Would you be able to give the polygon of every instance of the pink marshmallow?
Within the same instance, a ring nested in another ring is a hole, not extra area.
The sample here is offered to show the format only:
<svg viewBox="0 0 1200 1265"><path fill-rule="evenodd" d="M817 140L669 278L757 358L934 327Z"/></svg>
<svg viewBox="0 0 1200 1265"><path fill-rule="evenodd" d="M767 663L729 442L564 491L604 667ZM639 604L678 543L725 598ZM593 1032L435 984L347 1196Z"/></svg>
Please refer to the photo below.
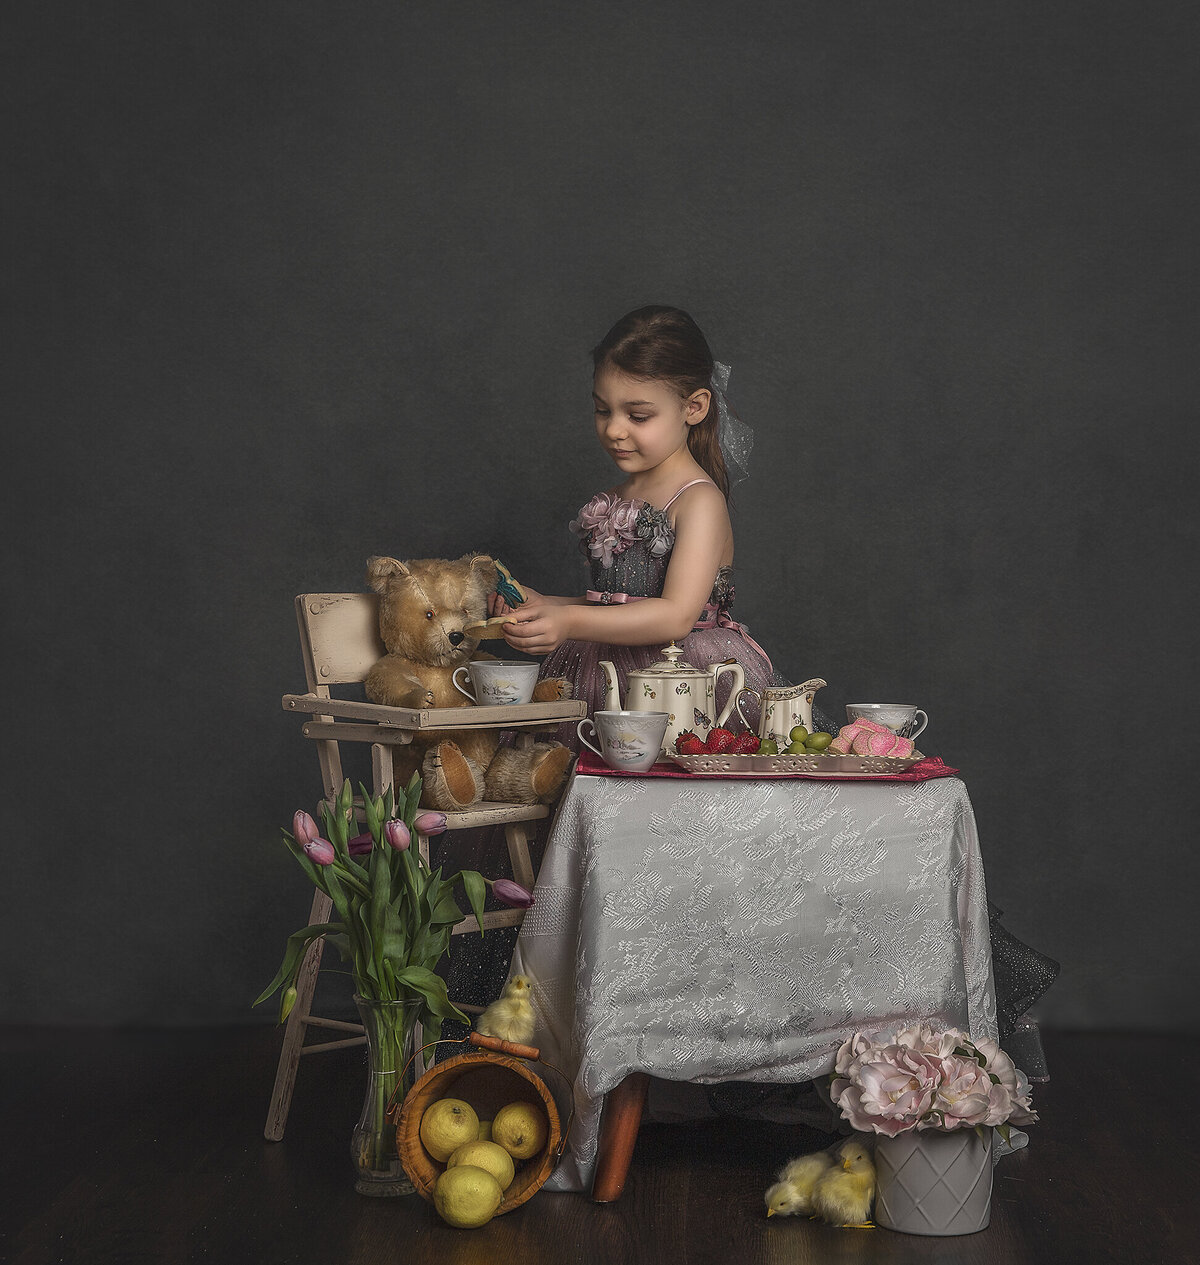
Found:
<svg viewBox="0 0 1200 1265"><path fill-rule="evenodd" d="M905 758L912 754L913 746L911 739L900 737L886 730L882 733L872 732L861 732L855 737L852 748L854 754Z"/></svg>

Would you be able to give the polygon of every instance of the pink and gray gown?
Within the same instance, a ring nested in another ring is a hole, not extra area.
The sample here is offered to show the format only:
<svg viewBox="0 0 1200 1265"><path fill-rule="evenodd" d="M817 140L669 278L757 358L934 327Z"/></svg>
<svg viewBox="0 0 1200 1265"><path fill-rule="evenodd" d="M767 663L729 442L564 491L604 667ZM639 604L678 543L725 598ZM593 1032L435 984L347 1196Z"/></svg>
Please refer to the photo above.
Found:
<svg viewBox="0 0 1200 1265"><path fill-rule="evenodd" d="M598 494L583 507L570 529L578 536L590 570L589 600L599 604L616 604L640 598L661 596L675 538L667 510L685 489L706 480L696 480L681 487L662 510L640 500L623 500L609 493ZM764 685L786 683L775 673L768 655L732 616L734 590L731 566L719 569L710 597L692 630L680 643L685 661L697 669L733 658L743 667L746 685L760 691ZM626 699L628 672L645 668L663 658L664 643L642 646L621 646L582 641L567 641L542 660L541 677L564 677L573 683L576 697L587 701L589 714L605 707L606 681L599 664L606 659L616 666L622 700ZM727 673L717 683L716 714L724 710L732 686ZM557 739L577 750L579 743L573 723L560 726ZM742 709L752 726L757 726L758 704L751 696L743 696ZM695 725L706 729L716 722L716 717L695 717ZM727 722L741 728L735 711Z"/></svg>

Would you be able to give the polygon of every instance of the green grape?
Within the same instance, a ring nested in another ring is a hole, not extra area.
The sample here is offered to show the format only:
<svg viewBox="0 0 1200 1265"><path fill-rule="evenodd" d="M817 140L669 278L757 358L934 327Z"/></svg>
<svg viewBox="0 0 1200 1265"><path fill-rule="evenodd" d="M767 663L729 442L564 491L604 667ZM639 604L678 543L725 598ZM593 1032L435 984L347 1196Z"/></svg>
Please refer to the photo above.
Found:
<svg viewBox="0 0 1200 1265"><path fill-rule="evenodd" d="M757 754L764 755L778 755L778 746L777 741L773 738L767 738L762 741Z"/></svg>
<svg viewBox="0 0 1200 1265"><path fill-rule="evenodd" d="M797 725L790 730L789 737L794 742L804 742L809 735L808 729L803 725Z"/></svg>
<svg viewBox="0 0 1200 1265"><path fill-rule="evenodd" d="M822 732L818 731L811 734L805 741L805 745L811 750L819 753L824 751L832 741L833 735L826 732Z"/></svg>
<svg viewBox="0 0 1200 1265"><path fill-rule="evenodd" d="M790 743L785 750L786 754L796 755L809 754L803 741L796 740Z"/></svg>

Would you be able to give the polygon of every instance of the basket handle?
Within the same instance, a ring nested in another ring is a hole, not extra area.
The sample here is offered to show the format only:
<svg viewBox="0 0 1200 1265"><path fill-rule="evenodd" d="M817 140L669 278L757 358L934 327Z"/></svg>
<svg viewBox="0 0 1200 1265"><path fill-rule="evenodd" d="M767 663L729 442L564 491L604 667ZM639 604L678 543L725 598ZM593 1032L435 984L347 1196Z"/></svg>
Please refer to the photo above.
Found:
<svg viewBox="0 0 1200 1265"><path fill-rule="evenodd" d="M471 1031L468 1040L471 1045L531 1061L540 1061L540 1050L536 1047L512 1042Z"/></svg>

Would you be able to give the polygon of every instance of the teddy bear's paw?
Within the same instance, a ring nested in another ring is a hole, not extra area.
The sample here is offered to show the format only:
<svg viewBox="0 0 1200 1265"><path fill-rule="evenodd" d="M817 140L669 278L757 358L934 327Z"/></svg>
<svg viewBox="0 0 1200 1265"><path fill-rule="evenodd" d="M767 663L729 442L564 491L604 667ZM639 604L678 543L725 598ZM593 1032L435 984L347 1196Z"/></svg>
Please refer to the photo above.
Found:
<svg viewBox="0 0 1200 1265"><path fill-rule="evenodd" d="M539 800L549 802L559 791L574 757L571 749L556 743L541 758L532 770L532 789Z"/></svg>
<svg viewBox="0 0 1200 1265"><path fill-rule="evenodd" d="M531 701L538 702L558 701L564 699L571 699L574 695L574 687L572 682L564 678L548 678L539 681L535 687Z"/></svg>
<svg viewBox="0 0 1200 1265"><path fill-rule="evenodd" d="M444 741L429 749L423 762L422 770L427 798L431 806L447 811L461 811L480 801L483 797L484 788L483 779L474 763L465 756L454 742Z"/></svg>

